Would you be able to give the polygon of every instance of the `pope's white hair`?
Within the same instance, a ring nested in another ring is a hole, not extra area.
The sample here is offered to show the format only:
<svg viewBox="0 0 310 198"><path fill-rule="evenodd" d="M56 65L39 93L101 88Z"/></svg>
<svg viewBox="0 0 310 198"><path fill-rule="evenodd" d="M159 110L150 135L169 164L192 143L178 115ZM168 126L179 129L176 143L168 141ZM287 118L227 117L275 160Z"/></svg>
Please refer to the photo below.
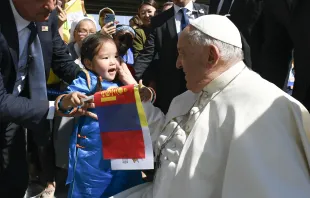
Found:
<svg viewBox="0 0 310 198"><path fill-rule="evenodd" d="M214 45L215 46L219 49L220 55L220 59L225 62L239 61L243 60L244 57L242 49L238 47L231 45L216 39L206 34L195 28L195 29L190 31L188 34L189 41L193 44L204 46Z"/></svg>

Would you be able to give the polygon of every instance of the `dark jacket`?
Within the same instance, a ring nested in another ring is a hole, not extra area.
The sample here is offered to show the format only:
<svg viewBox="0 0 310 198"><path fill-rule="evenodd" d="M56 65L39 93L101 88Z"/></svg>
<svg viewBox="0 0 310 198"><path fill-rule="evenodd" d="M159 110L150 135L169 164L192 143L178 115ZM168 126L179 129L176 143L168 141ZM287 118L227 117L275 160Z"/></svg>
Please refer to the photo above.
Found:
<svg viewBox="0 0 310 198"><path fill-rule="evenodd" d="M145 44L144 49L139 55L136 60L134 68L136 73L136 78L141 79L145 71L150 65L155 55L158 54L158 64L155 64L156 68L152 70L154 76L158 76L155 80L157 96L157 100L156 104L165 114L168 109L173 98L178 95L182 93L186 90L185 76L183 71L176 68L176 62L178 54L177 50L177 46L178 36L176 31L174 7L173 7L168 10L156 16L152 19L151 23L153 30L150 34ZM198 12L196 18L209 13L209 7L205 5L194 3L194 10L204 10L204 13Z"/></svg>
<svg viewBox="0 0 310 198"><path fill-rule="evenodd" d="M9 0L5 0L1 3L0 12L0 85L0 133L6 129L7 125L11 122L34 131L40 131L49 130L49 123L46 118L49 107L49 101L29 100L29 88L26 77L26 83L22 95L25 97L17 97L12 94L16 78L16 73L15 69L19 58L19 42L18 35L14 18L10 5ZM57 12L53 11L50 16L49 20L45 22L36 23L42 49L46 79L48 79L50 69L51 67L57 76L70 83L75 77L80 70L80 69L72 60L65 44L62 40L58 32L58 21ZM42 31L42 26L48 26L48 31Z"/></svg>

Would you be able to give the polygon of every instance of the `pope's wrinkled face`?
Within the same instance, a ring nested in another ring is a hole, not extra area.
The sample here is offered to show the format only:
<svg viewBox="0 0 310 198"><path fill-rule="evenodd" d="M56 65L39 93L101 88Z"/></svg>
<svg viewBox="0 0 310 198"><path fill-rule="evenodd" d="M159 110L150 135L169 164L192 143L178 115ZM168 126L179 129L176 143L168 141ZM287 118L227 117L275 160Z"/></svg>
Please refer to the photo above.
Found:
<svg viewBox="0 0 310 198"><path fill-rule="evenodd" d="M177 59L176 67L183 70L185 74L185 79L187 83L186 85L188 90L190 90L195 93L200 92L206 84L206 76L208 72L208 63L209 51L208 47L195 44L190 42L188 34L190 30L190 25L184 29L184 30L180 35L177 46L179 55Z"/></svg>
<svg viewBox="0 0 310 198"><path fill-rule="evenodd" d="M13 0L14 5L19 14L25 19L29 21L39 22L43 22L48 20L50 14L55 8L55 4L54 0Z"/></svg>

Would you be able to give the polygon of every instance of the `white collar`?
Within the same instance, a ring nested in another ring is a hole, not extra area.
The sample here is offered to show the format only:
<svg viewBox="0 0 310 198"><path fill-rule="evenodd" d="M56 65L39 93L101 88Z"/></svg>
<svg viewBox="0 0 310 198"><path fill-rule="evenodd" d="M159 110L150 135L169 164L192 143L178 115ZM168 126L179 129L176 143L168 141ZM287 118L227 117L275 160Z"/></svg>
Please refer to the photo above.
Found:
<svg viewBox="0 0 310 198"><path fill-rule="evenodd" d="M183 8L187 8L188 11L192 12L194 8L193 6L193 2L191 1ZM178 13L181 8L182 10L182 7L180 7L174 4L174 10L176 15Z"/></svg>
<svg viewBox="0 0 310 198"><path fill-rule="evenodd" d="M241 61L236 64L232 66L226 71L224 72L219 76L213 80L207 85L203 88L203 91L212 94L223 89L227 85L238 75L239 75L241 71L243 71L244 68L246 68L246 66L243 61Z"/></svg>
<svg viewBox="0 0 310 198"><path fill-rule="evenodd" d="M17 11L12 1L13 0L10 0L10 3L11 7L14 17L16 25L17 31L18 32L19 32L25 28L30 24L30 22L21 17L19 13Z"/></svg>

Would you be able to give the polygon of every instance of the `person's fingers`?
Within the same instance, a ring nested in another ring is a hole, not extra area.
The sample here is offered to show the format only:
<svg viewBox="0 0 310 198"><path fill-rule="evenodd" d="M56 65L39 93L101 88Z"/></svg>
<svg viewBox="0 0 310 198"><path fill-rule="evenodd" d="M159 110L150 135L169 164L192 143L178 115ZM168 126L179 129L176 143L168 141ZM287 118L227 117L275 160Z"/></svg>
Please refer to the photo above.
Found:
<svg viewBox="0 0 310 198"><path fill-rule="evenodd" d="M84 115L92 118L96 120L98 120L98 116L95 114L89 111L86 111Z"/></svg>
<svg viewBox="0 0 310 198"><path fill-rule="evenodd" d="M142 93L140 93L140 97L141 101L144 101L145 99L144 94Z"/></svg>
<svg viewBox="0 0 310 198"><path fill-rule="evenodd" d="M140 79L139 82L139 88L141 89L143 86L142 79Z"/></svg>
<svg viewBox="0 0 310 198"><path fill-rule="evenodd" d="M105 24L103 28L107 28L113 24L113 22L108 22L110 23Z"/></svg>
<svg viewBox="0 0 310 198"><path fill-rule="evenodd" d="M81 103L82 102L79 97L77 92L73 92L71 95L70 100L71 104L73 104L75 106L79 106Z"/></svg>
<svg viewBox="0 0 310 198"><path fill-rule="evenodd" d="M92 118L98 120L98 116L94 113L91 112L84 109L78 109L78 110L74 115L74 117L85 116L91 117Z"/></svg>
<svg viewBox="0 0 310 198"><path fill-rule="evenodd" d="M117 31L114 29L109 29L106 31L110 34L113 34Z"/></svg>
<svg viewBox="0 0 310 198"><path fill-rule="evenodd" d="M90 103L94 103L94 97L91 98L91 99L86 102Z"/></svg>
<svg viewBox="0 0 310 198"><path fill-rule="evenodd" d="M72 103L73 104L77 106L82 105L82 101L77 97L72 97L71 101Z"/></svg>
<svg viewBox="0 0 310 198"><path fill-rule="evenodd" d="M61 12L62 9L58 4L56 8L58 12Z"/></svg>
<svg viewBox="0 0 310 198"><path fill-rule="evenodd" d="M65 14L65 12L58 4L57 6L57 10L60 12L58 13Z"/></svg>
<svg viewBox="0 0 310 198"><path fill-rule="evenodd" d="M112 26L107 27L108 30L116 30L116 27L114 25Z"/></svg>
<svg viewBox="0 0 310 198"><path fill-rule="evenodd" d="M85 109L91 108L95 108L95 103L93 103L88 101L86 102L85 102L82 108Z"/></svg>
<svg viewBox="0 0 310 198"><path fill-rule="evenodd" d="M140 88L139 91L141 101L144 101L145 99L145 93L143 88ZM140 79L140 81L141 81L141 80ZM140 83L140 82L139 81L139 83ZM139 86L140 86L140 85L139 84Z"/></svg>
<svg viewBox="0 0 310 198"><path fill-rule="evenodd" d="M84 94L77 92L76 91L76 95L80 98L86 98L88 97Z"/></svg>

